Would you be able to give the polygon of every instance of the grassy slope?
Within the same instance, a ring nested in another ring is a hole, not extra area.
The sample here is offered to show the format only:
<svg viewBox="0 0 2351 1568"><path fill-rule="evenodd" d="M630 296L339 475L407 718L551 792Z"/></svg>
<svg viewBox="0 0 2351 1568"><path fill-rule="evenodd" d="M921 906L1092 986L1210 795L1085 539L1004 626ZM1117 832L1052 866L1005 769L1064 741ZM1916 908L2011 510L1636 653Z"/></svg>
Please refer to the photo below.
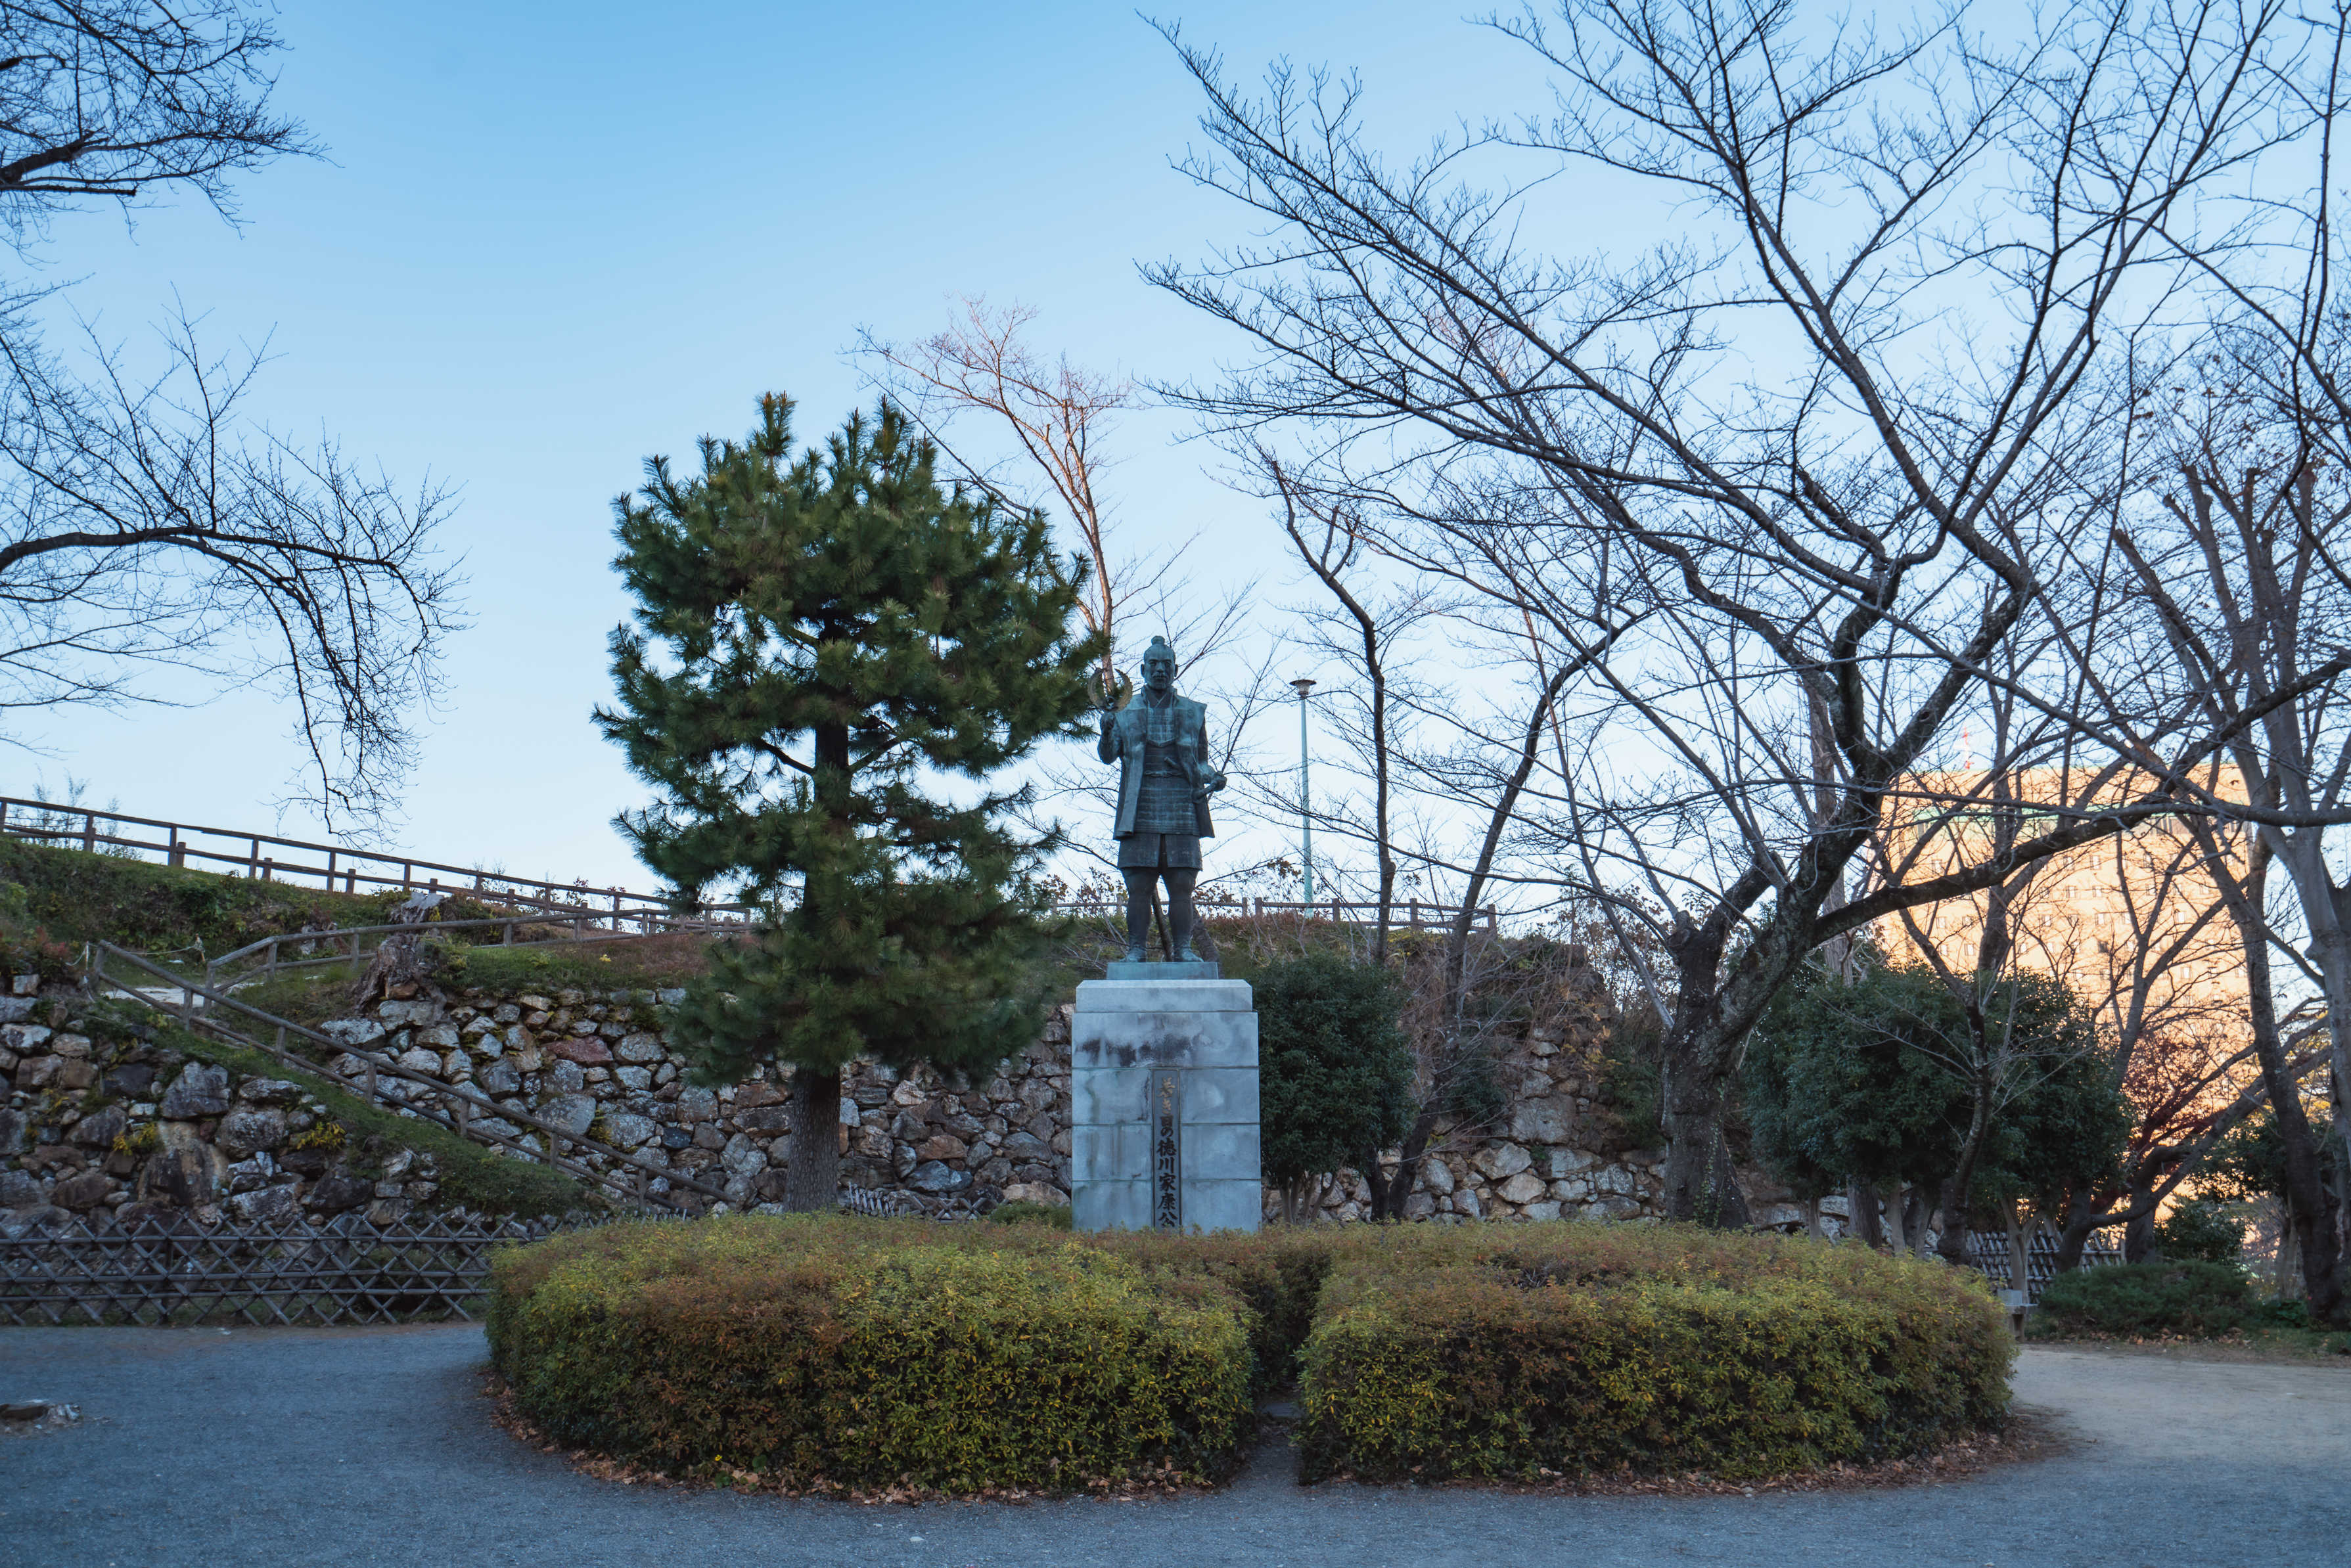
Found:
<svg viewBox="0 0 2351 1568"><path fill-rule="evenodd" d="M354 1096L327 1076L291 1069L269 1055L181 1030L162 1015L117 1004L109 1009L118 1027L141 1022L158 1047L230 1068L233 1072L297 1082L327 1104L351 1145L363 1151L373 1137L387 1154L400 1147L437 1156L443 1197L454 1203L493 1213L530 1216L572 1212L602 1205L571 1179L549 1168L519 1159L502 1158L438 1125L396 1115ZM356 1174L372 1174L379 1165L361 1153L347 1159Z"/></svg>
<svg viewBox="0 0 2351 1568"><path fill-rule="evenodd" d="M113 856L41 846L0 835L0 918L38 928L53 939L77 943L101 939L141 951L202 947L214 955L266 937L314 926L351 926L382 923L389 909L407 895L396 890L353 896L318 888L167 867ZM444 907L454 919L494 913L461 897Z"/></svg>

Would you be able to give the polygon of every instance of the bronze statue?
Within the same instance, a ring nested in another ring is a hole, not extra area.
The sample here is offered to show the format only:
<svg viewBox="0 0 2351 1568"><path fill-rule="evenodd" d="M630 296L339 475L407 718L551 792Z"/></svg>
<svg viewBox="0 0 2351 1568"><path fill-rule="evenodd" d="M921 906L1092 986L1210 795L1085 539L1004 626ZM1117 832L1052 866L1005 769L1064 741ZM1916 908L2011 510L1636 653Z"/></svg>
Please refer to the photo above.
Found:
<svg viewBox="0 0 2351 1568"><path fill-rule="evenodd" d="M1155 637L1142 661L1143 691L1121 707L1113 690L1103 692L1099 753L1102 761L1122 764L1115 831L1120 869L1127 890L1127 962L1144 961L1155 883L1164 880L1168 892L1171 958L1176 961L1196 961L1190 946L1195 917L1192 897L1201 865L1201 838L1214 835L1207 802L1209 794L1227 786L1226 775L1210 765L1203 705L1175 693L1176 656L1164 638Z"/></svg>

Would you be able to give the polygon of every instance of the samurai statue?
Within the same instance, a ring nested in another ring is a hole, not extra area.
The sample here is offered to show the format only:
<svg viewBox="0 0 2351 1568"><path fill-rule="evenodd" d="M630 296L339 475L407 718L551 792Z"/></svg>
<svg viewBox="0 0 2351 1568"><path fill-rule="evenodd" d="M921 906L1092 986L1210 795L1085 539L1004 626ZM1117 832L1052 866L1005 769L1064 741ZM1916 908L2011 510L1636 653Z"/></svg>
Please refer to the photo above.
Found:
<svg viewBox="0 0 2351 1568"><path fill-rule="evenodd" d="M1201 866L1201 839L1214 835L1207 801L1211 794L1227 786L1226 775L1210 765L1203 704L1176 694L1176 653L1164 638L1155 637L1142 661L1143 691L1121 706L1116 690L1103 691L1099 751L1102 762L1119 763L1122 769L1116 820L1117 861L1126 887L1126 962L1144 962L1155 884L1164 881L1167 890L1171 958L1176 962L1196 961L1190 944L1195 923L1193 893Z"/></svg>

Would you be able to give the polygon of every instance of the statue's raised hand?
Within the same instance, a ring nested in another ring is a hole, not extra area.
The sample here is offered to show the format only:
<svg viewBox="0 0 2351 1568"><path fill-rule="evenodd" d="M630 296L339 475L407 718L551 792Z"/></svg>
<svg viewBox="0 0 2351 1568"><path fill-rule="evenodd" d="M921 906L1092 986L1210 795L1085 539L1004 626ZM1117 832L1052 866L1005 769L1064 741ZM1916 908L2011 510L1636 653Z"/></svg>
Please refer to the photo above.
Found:
<svg viewBox="0 0 2351 1568"><path fill-rule="evenodd" d="M1131 678L1113 670L1097 673L1093 682L1095 703L1099 716L1101 733L1107 735L1115 721L1115 715L1130 698L1133 691Z"/></svg>

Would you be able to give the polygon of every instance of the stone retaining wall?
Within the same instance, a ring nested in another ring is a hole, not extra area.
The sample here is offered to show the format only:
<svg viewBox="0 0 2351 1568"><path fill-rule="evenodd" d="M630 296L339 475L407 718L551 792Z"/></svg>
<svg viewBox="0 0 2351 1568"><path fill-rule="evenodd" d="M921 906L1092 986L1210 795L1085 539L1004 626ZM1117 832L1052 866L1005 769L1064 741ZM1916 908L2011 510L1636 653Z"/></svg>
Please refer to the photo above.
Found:
<svg viewBox="0 0 2351 1568"><path fill-rule="evenodd" d="M364 1208L380 1219L440 1200L431 1156L342 1147L324 1104L282 1078L235 1075L135 1037L110 1037L81 1023L78 995L0 997L0 1079L9 1093L0 1117L0 1209L57 1207L87 1215L146 1203L258 1218ZM670 992L567 990L508 994L473 991L394 1001L322 1028L352 1054L370 1054L565 1127L590 1163L610 1164L612 1151L658 1152L668 1168L724 1188L727 1208L757 1208L781 1199L788 1144L784 1085L768 1070L717 1091L692 1087L663 1030ZM1410 1218L1650 1218L1656 1210L1662 1153L1625 1149L1596 1077L1596 1045L1610 1019L1596 980L1579 993L1564 1022L1508 1040L1494 1067L1510 1110L1504 1126L1478 1132L1440 1128L1405 1210ZM1071 1167L1069 1009L1061 1009L1030 1050L979 1085L861 1063L843 1077L843 1181L939 1211L1011 1200L1067 1201ZM1344 1221L1367 1212L1369 1193L1360 1175L1343 1171L1309 1196L1308 1218ZM538 1135L487 1124L534 1147ZM1266 1216L1280 1217L1280 1194L1268 1191ZM402 1085L382 1078L389 1100Z"/></svg>

